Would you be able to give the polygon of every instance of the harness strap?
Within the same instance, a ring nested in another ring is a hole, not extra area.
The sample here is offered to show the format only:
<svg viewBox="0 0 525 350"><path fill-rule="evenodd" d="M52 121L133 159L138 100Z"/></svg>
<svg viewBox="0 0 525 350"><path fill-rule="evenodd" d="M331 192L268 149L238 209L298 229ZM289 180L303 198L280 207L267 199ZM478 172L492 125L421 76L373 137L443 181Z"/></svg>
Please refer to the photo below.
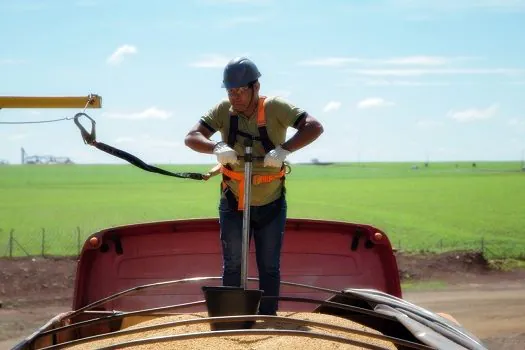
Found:
<svg viewBox="0 0 525 350"><path fill-rule="evenodd" d="M239 182L239 191L238 210L243 210L244 206L244 172L236 172L225 167L221 165L220 172L228 177L232 180ZM279 173L271 174L258 174L252 175L252 185L258 185L264 183L269 183L272 181L277 180L283 178L286 174L286 169L283 165ZM223 182L223 189L225 185Z"/></svg>
<svg viewBox="0 0 525 350"><path fill-rule="evenodd" d="M253 136L247 133L238 130L238 116L234 114L230 114L230 120L227 144L233 148L235 143L236 143L237 135L240 135L244 137L249 137L253 139L261 142L266 153L270 152L275 146L269 137L266 127L266 118L265 113L264 102L267 96L260 96L258 105L257 110L257 124L258 128L259 136Z"/></svg>
<svg viewBox="0 0 525 350"><path fill-rule="evenodd" d="M261 96L259 100L257 115L257 122L260 138L266 153L270 152L275 146L270 139L266 127L266 119L264 106L264 102L266 98L265 96Z"/></svg>
<svg viewBox="0 0 525 350"><path fill-rule="evenodd" d="M227 143L233 150L236 141L238 128L238 117L235 115L230 115L230 120L229 131Z"/></svg>

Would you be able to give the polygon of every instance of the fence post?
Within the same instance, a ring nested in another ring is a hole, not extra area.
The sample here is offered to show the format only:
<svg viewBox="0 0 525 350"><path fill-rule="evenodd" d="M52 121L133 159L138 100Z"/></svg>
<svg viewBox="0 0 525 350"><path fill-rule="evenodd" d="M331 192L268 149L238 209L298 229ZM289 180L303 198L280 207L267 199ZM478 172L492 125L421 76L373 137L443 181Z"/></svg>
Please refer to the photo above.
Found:
<svg viewBox="0 0 525 350"><path fill-rule="evenodd" d="M442 253L443 249L443 239L440 239L439 246L440 246L440 250Z"/></svg>
<svg viewBox="0 0 525 350"><path fill-rule="evenodd" d="M13 242L14 240L13 235L14 229L11 229L10 233L9 246L9 257L12 258L13 254Z"/></svg>
<svg viewBox="0 0 525 350"><path fill-rule="evenodd" d="M484 254L485 248L484 237L482 237L481 240L481 252L483 256Z"/></svg>
<svg viewBox="0 0 525 350"><path fill-rule="evenodd" d="M45 257L45 228L42 228L42 235L41 252L41 256L44 257Z"/></svg>

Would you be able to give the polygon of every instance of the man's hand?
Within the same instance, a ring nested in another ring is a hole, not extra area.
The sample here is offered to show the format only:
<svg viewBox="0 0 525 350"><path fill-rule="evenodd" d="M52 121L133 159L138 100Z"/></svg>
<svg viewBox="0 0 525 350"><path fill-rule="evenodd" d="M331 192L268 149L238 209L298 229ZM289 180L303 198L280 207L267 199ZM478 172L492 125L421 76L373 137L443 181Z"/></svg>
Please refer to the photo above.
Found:
<svg viewBox="0 0 525 350"><path fill-rule="evenodd" d="M221 141L214 146L213 153L216 155L218 162L224 165L229 164L236 164L239 162L237 156L238 156L236 152L225 143L226 142Z"/></svg>
<svg viewBox="0 0 525 350"><path fill-rule="evenodd" d="M286 158L291 152L284 149L280 146L279 146L267 153L264 159L264 166L267 167L276 167L280 168Z"/></svg>
<svg viewBox="0 0 525 350"><path fill-rule="evenodd" d="M203 175L203 180L207 181L209 179L212 177L217 175L220 174L221 166L223 166L219 163L216 165Z"/></svg>

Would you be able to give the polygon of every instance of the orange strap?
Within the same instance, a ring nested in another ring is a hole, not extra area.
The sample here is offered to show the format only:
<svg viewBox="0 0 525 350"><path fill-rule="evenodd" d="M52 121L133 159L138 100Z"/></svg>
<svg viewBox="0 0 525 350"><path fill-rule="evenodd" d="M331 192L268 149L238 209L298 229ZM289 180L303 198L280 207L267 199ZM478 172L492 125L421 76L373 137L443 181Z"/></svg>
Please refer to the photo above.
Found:
<svg viewBox="0 0 525 350"><path fill-rule="evenodd" d="M264 102L266 98L266 96L260 96L259 99L257 114L257 123L258 127L266 126L266 119L265 115Z"/></svg>
<svg viewBox="0 0 525 350"><path fill-rule="evenodd" d="M228 169L223 166L221 166L220 172L225 175L231 179L239 182L239 189L238 210L243 210L244 206L244 172L236 172L232 170ZM286 170L284 166L279 173L262 175L258 174L252 175L252 185L258 185L262 183L268 183L275 180L279 179L285 176Z"/></svg>

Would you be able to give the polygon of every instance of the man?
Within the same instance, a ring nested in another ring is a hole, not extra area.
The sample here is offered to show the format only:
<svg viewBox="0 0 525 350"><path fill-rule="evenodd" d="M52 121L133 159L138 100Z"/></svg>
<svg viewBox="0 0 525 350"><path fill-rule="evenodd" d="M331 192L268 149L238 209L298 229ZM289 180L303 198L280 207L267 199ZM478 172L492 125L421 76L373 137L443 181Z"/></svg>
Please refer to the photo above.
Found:
<svg viewBox="0 0 525 350"><path fill-rule="evenodd" d="M220 234L223 257L223 286L240 286L242 256L243 180L244 165L241 157L244 153L244 141L247 136L253 139L252 151L254 158L250 209L252 236L255 242L256 258L259 275L259 288L264 291L264 296L278 296L280 284L280 255L287 213L284 182L284 162L288 155L308 145L322 134L323 128L319 122L305 111L279 98L259 96L261 74L255 64L247 58L239 57L231 60L226 66L223 73L223 86L227 91L228 98L222 101L209 110L189 132L185 139L185 144L196 152L215 154L219 163L220 171L223 175L222 188L219 206ZM277 300L262 300L258 313L266 315L275 315L278 308ZM289 126L298 130L293 137L286 141L286 131ZM221 134L221 142L210 141L210 137L218 130Z"/></svg>

